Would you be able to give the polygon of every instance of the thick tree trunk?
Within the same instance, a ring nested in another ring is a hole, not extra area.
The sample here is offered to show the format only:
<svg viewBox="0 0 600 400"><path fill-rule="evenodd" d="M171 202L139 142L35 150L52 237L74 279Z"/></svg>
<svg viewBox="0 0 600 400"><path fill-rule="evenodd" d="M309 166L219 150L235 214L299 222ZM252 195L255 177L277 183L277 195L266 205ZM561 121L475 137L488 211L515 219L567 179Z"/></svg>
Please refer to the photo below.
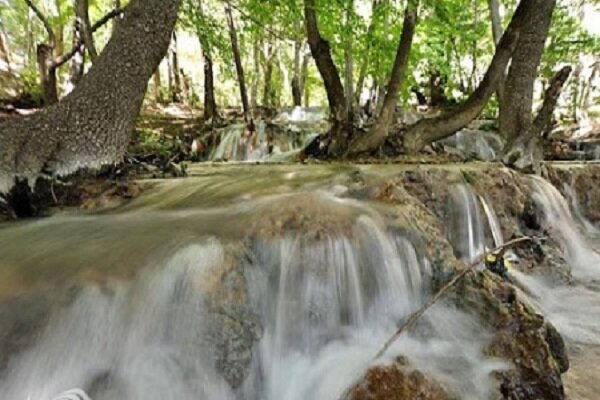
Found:
<svg viewBox="0 0 600 400"><path fill-rule="evenodd" d="M80 26L83 38L83 42L85 47L90 57L93 64L97 60L98 54L95 45L89 15L89 7L88 0L76 0L75 5L75 10L76 16L79 21Z"/></svg>
<svg viewBox="0 0 600 400"><path fill-rule="evenodd" d="M297 40L294 44L294 63L292 85L292 89L293 105L296 107L300 107L302 104L302 91L301 84L302 78L301 61L303 44L303 40Z"/></svg>
<svg viewBox="0 0 600 400"><path fill-rule="evenodd" d="M349 151L349 155L374 151L384 143L388 136L389 131L395 112L399 92L405 76L414 35L417 18L418 0L409 0L406 10L404 19L402 32L388 86L382 109L376 121L366 135L358 138L351 146Z"/></svg>
<svg viewBox="0 0 600 400"><path fill-rule="evenodd" d="M167 50L181 0L132 0L126 8L116 31L102 53L74 91L57 104L25 117L10 119L0 125L0 192L6 192L12 185L16 176L35 180L43 169L61 175L69 174L83 167L96 168L120 159L130 138L144 98L148 82Z"/></svg>
<svg viewBox="0 0 600 400"><path fill-rule="evenodd" d="M548 0L521 0L506 31L503 35L490 65L483 79L477 88L466 101L461 104L453 111L434 118L424 119L411 126L403 133L402 140L405 151L410 152L417 152L421 150L427 145L435 141L443 139L453 134L467 125L479 115L502 80L507 66L518 42L521 32L527 25L530 19L536 14L541 2Z"/></svg>
<svg viewBox="0 0 600 400"><path fill-rule="evenodd" d="M503 161L505 164L521 170L538 172L540 170L539 165L542 158L542 150L539 143L545 133L550 130L554 111L562 90L572 71L571 66L566 66L555 74L544 94L544 100L542 106L538 112L536 117L526 133L519 135L504 154Z"/></svg>
<svg viewBox="0 0 600 400"><path fill-rule="evenodd" d="M504 97L499 119L501 135L511 142L522 133L528 132L532 122L534 84L537 77L537 72L544 49L554 9L556 4L556 0L536 0L536 10L523 28L513 55L508 75L504 87Z"/></svg>
<svg viewBox="0 0 600 400"><path fill-rule="evenodd" d="M240 93L245 122L252 127L253 123L248 98L243 67L241 57L237 36L237 33L234 22L231 7L225 2L225 11L227 18L229 29L231 43L239 86Z"/></svg>
<svg viewBox="0 0 600 400"><path fill-rule="evenodd" d="M315 6L315 0L304 0L304 7L308 41L311 49L312 54L324 83L328 100L332 121L331 142L328 147L330 153L339 154L347 144L348 138L348 118L344 88L340 79L340 75L332 57L329 43L321 37L319 30Z"/></svg>

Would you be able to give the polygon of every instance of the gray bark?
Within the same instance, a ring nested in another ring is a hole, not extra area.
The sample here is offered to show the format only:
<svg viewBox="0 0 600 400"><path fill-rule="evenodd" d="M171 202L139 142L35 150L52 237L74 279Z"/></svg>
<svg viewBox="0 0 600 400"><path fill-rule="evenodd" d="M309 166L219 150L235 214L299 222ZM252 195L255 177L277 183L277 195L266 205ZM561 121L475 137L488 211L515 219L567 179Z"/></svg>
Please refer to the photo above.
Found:
<svg viewBox="0 0 600 400"><path fill-rule="evenodd" d="M432 142L446 138L463 128L479 115L502 80L507 66L516 47L522 31L527 27L531 18L537 13L540 3L548 0L521 0L509 25L496 49L495 54L484 77L475 91L470 95L468 99L451 112L433 118L421 120L407 128L402 137L402 143L406 152L418 152Z"/></svg>
<svg viewBox="0 0 600 400"><path fill-rule="evenodd" d="M346 107L349 118L351 121L353 118L354 86L354 67L353 44L353 39L351 34L345 44L344 54L345 60L344 82L346 101ZM347 5L346 16L346 25L351 26L354 22L354 0L349 0Z"/></svg>
<svg viewBox="0 0 600 400"><path fill-rule="evenodd" d="M526 133L519 135L506 151L503 157L503 162L507 165L522 170L536 173L540 171L540 162L543 156L540 141L543 135L551 128L553 113L562 90L572 71L571 66L566 66L556 73L545 92L542 106L538 112L536 117Z"/></svg>
<svg viewBox="0 0 600 400"><path fill-rule="evenodd" d="M294 65L293 69L292 90L293 104L296 108L302 105L302 93L301 84L302 80L301 57L301 53L303 46L303 40L296 40L294 44Z"/></svg>
<svg viewBox="0 0 600 400"><path fill-rule="evenodd" d="M328 152L333 155L339 155L347 144L348 138L348 116L344 88L341 81L339 72L333 60L329 43L320 34L315 6L315 0L304 0L304 7L308 41L310 46L311 52L324 83L329 105L332 122L332 127L330 135L331 142L328 146Z"/></svg>
<svg viewBox="0 0 600 400"><path fill-rule="evenodd" d="M166 53L181 0L132 0L127 7L115 33L96 62L74 91L57 104L25 117L9 119L0 125L0 192L5 192L12 186L15 177L28 178L31 184L44 169L59 175L66 175L84 167L93 168L119 160L124 152L142 105L149 79Z"/></svg>
<svg viewBox="0 0 600 400"><path fill-rule="evenodd" d="M501 135L506 138L509 142L514 140L522 133L528 132L532 122L534 86L540 62L544 49L556 0L535 0L536 11L523 28L513 55L510 68L504 86L504 96L499 121Z"/></svg>
<svg viewBox="0 0 600 400"><path fill-rule="evenodd" d="M73 90L79 83L84 74L84 70L85 52L84 47L77 47L77 51L71 60L70 64L69 77L69 92ZM73 25L73 47L75 48L79 42L83 42L82 36L81 25L80 21L76 19Z"/></svg>
<svg viewBox="0 0 600 400"><path fill-rule="evenodd" d="M492 28L492 33L495 45L497 46L501 39L503 31L502 22L500 11L500 0L488 0L488 5L489 9ZM498 99L499 106L502 107L503 100L504 96L504 83L498 85L496 94Z"/></svg>

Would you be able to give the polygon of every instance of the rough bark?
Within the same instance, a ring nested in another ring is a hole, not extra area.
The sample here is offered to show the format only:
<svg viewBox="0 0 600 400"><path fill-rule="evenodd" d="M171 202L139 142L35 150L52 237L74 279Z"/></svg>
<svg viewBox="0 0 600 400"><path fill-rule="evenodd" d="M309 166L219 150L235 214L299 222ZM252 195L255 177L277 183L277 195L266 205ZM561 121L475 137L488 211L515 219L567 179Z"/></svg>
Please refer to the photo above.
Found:
<svg viewBox="0 0 600 400"><path fill-rule="evenodd" d="M95 45L93 36L93 32L89 16L89 4L88 0L76 0L75 5L75 10L76 16L79 22L82 34L83 42L93 64L97 60L98 54Z"/></svg>
<svg viewBox="0 0 600 400"><path fill-rule="evenodd" d="M135 125L144 97L149 79L166 53L181 0L132 0L127 7L115 33L96 62L74 91L57 104L25 117L9 119L0 125L0 192L5 192L12 186L15 177L28 178L31 184L43 170L60 175L69 174L83 167L96 168L104 164L114 162L122 156Z"/></svg>
<svg viewBox="0 0 600 400"><path fill-rule="evenodd" d="M347 143L348 134L347 129L348 118L344 88L341 81L339 72L334 62L332 57L329 43L321 36L318 26L318 22L315 7L315 0L305 0L304 4L305 18L308 41L312 54L323 81L327 95L332 122L331 141L329 148L329 152L335 154L339 154Z"/></svg>
<svg viewBox="0 0 600 400"><path fill-rule="evenodd" d="M552 118L558 100L565 84L572 72L572 67L566 66L555 74L544 94L544 101L533 122L526 133L520 135L508 146L503 158L503 162L507 165L521 170L532 171L539 171L539 164L542 159L542 150L540 146L540 141L545 133L549 130L552 124Z"/></svg>
<svg viewBox="0 0 600 400"><path fill-rule="evenodd" d="M414 35L417 18L418 0L409 0L405 14L401 36L396 55L381 113L366 135L360 137L350 146L349 155L374 151L384 143L388 136L389 131L395 112L399 92L405 77Z"/></svg>
<svg viewBox="0 0 600 400"><path fill-rule="evenodd" d="M422 120L407 128L402 137L403 148L407 152L417 152L421 150L427 145L435 141L448 137L464 127L479 115L502 80L507 66L515 49L522 30L528 23L532 15L536 13L539 3L546 0L521 0L509 25L496 49L495 54L484 77L477 88L466 101L462 103L454 110L437 117Z"/></svg>
<svg viewBox="0 0 600 400"><path fill-rule="evenodd" d="M241 57L237 36L237 33L234 22L231 7L228 3L225 3L225 11L227 19L235 66L237 75L245 122L249 125L253 125L246 87L244 72Z"/></svg>
<svg viewBox="0 0 600 400"><path fill-rule="evenodd" d="M556 0L536 0L536 10L523 28L513 55L510 68L504 86L504 96L499 121L501 135L511 142L522 133L528 132L532 122L534 84L547 37Z"/></svg>

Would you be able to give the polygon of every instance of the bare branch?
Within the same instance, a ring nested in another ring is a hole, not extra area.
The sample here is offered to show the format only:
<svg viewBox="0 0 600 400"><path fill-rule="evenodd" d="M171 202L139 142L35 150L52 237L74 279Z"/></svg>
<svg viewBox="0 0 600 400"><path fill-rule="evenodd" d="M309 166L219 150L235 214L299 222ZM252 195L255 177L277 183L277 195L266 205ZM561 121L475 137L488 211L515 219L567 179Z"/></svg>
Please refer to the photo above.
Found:
<svg viewBox="0 0 600 400"><path fill-rule="evenodd" d="M436 303L437 303L444 294L452 288L467 275L467 273L478 267L485 259L488 254L504 253L508 249L522 243L530 241L532 240L528 236L512 240L497 248L483 255L460 272L440 289L432 299L421 308L411 315L407 321L399 327L395 334L390 337L378 353L376 354L375 359L380 358L389 348L402 334L404 332L414 325L424 313Z"/></svg>

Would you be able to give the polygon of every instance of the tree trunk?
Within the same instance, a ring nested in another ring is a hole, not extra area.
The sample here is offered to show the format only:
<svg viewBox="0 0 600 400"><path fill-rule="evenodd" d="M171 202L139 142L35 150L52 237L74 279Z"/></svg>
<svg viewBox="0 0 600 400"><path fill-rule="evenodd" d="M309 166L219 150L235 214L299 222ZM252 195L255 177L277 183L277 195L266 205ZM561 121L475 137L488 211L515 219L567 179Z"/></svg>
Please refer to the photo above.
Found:
<svg viewBox="0 0 600 400"><path fill-rule="evenodd" d="M499 120L501 134L509 142L513 141L522 133L528 132L532 122L534 84L537 77L537 73L547 37L556 0L535 0L536 12L532 14L531 18L523 28L513 55L508 75L504 87L504 97Z"/></svg>
<svg viewBox="0 0 600 400"><path fill-rule="evenodd" d="M500 40L502 36L503 29L502 24L502 20L500 12L500 0L488 0L488 7L489 7L492 30L493 39L496 46L498 45ZM498 100L499 106L501 109L504 98L504 83L498 85L498 88L496 92Z"/></svg>
<svg viewBox="0 0 600 400"><path fill-rule="evenodd" d="M272 106L272 98L273 100L272 91L272 85L273 63L275 56L275 52L273 40L274 40L272 36L270 36L266 46L266 51L263 56L264 60L264 81L263 94L262 107L268 108Z"/></svg>
<svg viewBox="0 0 600 400"><path fill-rule="evenodd" d="M157 104L161 104L164 101L162 93L162 81L161 76L160 67L157 67L152 77L153 81L154 99Z"/></svg>
<svg viewBox="0 0 600 400"><path fill-rule="evenodd" d="M75 87L79 84L84 74L85 51L85 47L78 47L78 49L72 59L71 59L69 71L68 86L66 92L67 94L73 91ZM81 42L84 39L82 38L81 25L79 19L75 19L73 26L73 47L77 46L77 43Z"/></svg>
<svg viewBox="0 0 600 400"><path fill-rule="evenodd" d="M213 64L210 50L204 47L203 46L204 69L204 121L214 123L219 119L219 115L214 92L214 79Z"/></svg>
<svg viewBox="0 0 600 400"><path fill-rule="evenodd" d="M94 41L89 15L89 5L88 0L76 0L75 9L76 16L79 21L83 38L83 42L93 64L95 62L98 56Z"/></svg>
<svg viewBox="0 0 600 400"><path fill-rule="evenodd" d="M225 11L227 19L235 65L238 81L244 117L246 124L253 125L246 87L244 72L241 57L237 36L237 32L235 26L231 8L229 4L225 2Z"/></svg>
<svg viewBox="0 0 600 400"><path fill-rule="evenodd" d="M427 145L435 141L443 139L453 134L464 127L479 115L502 80L507 66L515 49L522 30L527 26L531 17L536 14L540 2L545 0L521 0L506 31L503 35L490 65L484 77L475 91L470 95L468 99L451 112L429 119L424 119L408 127L402 136L402 142L406 152L417 152L421 150Z"/></svg>
<svg viewBox="0 0 600 400"><path fill-rule="evenodd" d="M405 76L408 64L410 52L412 46L417 18L418 0L409 0L406 10L404 19L402 32L389 82L387 91L381 111L376 121L366 135L358 138L351 146L349 151L349 155L374 151L384 143L388 136L390 126L394 116L399 92Z"/></svg>
<svg viewBox="0 0 600 400"><path fill-rule="evenodd" d="M552 119L555 108L563 87L572 72L571 66L566 66L556 73L545 92L543 103L535 119L527 132L518 136L505 153L503 157L503 162L507 165L522 170L537 172L540 170L539 165L543 157L542 150L539 144L542 135L549 131L552 124Z"/></svg>
<svg viewBox="0 0 600 400"><path fill-rule="evenodd" d="M170 61L172 81L172 88L171 97L172 102L177 103L181 102L181 95L182 91L180 70L179 66L178 57L178 47L177 36L175 32L173 32L172 37L171 49L170 53Z"/></svg>
<svg viewBox="0 0 600 400"><path fill-rule="evenodd" d="M45 44L39 44L37 48L37 65L42 87L42 99L45 107L49 106L58 102L57 78L56 69L52 67L53 61L53 48Z"/></svg>
<svg viewBox="0 0 600 400"><path fill-rule="evenodd" d="M57 104L25 117L9 119L0 125L0 192L5 192L12 187L15 177L28 178L32 185L42 170L65 176L83 167L96 168L119 159L125 150L143 102L149 79L166 53L180 4L180 0L132 0L126 8L116 31L97 60L74 91Z"/></svg>
<svg viewBox="0 0 600 400"><path fill-rule="evenodd" d="M310 107L310 85L308 84L309 74L309 65L311 58L310 52L306 52L303 59L302 68L302 76L300 88L303 95L303 103L304 107Z"/></svg>
<svg viewBox="0 0 600 400"><path fill-rule="evenodd" d="M262 41L260 37L257 37L254 42L253 47L253 60L254 74L251 88L250 97L250 101L252 109L255 110L258 108L258 90L260 79L260 50L262 45Z"/></svg>
<svg viewBox="0 0 600 400"><path fill-rule="evenodd" d="M301 82L302 78L301 61L303 42L302 40L297 40L294 44L294 63L292 85L292 89L293 105L296 107L300 107L302 104L302 93Z"/></svg>
<svg viewBox="0 0 600 400"><path fill-rule="evenodd" d="M319 30L315 6L315 0L304 0L304 7L308 41L318 69L323 80L328 100L332 121L331 142L328 146L329 153L334 154L340 154L347 144L348 138L348 117L344 90L338 70L332 58L329 43L321 37Z"/></svg>
<svg viewBox="0 0 600 400"><path fill-rule="evenodd" d="M346 104L346 113L347 111L349 121L353 121L354 95L354 70L353 41L353 36L351 33L346 40L344 52L345 64L344 81ZM347 5L346 14L346 30L350 29L354 23L354 0L349 0Z"/></svg>

